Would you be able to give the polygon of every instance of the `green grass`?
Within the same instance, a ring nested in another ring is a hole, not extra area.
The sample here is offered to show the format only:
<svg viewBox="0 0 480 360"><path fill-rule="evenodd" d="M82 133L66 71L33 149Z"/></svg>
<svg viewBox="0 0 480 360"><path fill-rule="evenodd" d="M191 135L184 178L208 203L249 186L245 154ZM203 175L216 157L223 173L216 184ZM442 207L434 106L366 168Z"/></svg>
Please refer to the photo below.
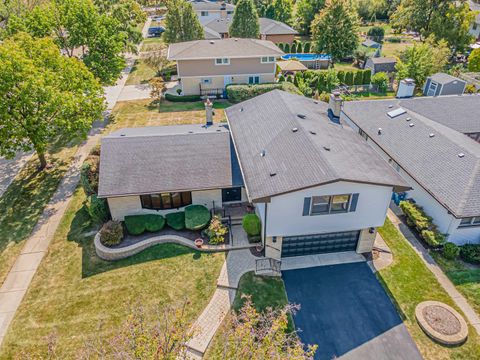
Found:
<svg viewBox="0 0 480 360"><path fill-rule="evenodd" d="M379 22L374 24L368 25L364 25L359 27L359 32L362 33L367 34L368 30L373 27L375 26L379 26L383 28L384 28L386 36L392 34L393 31L391 26L387 23L383 22Z"/></svg>
<svg viewBox="0 0 480 360"><path fill-rule="evenodd" d="M29 354L44 353L47 345L45 337L55 332L57 340L57 357L62 358L74 358L86 340L94 338L103 338L111 336L128 315L130 305L140 304L146 308L159 304L181 304L187 298L190 302L187 313L188 320L193 321L207 304L216 287L216 281L224 260L224 254L204 254L178 245L170 244L158 245L129 258L113 262L106 262L96 256L93 244L92 226L83 204L85 197L82 190L78 188L58 228L48 253L42 263L16 315L2 347L0 355L0 359L9 359L23 351Z"/></svg>
<svg viewBox="0 0 480 360"><path fill-rule="evenodd" d="M354 66L352 63L343 62L339 62L334 64L334 69L338 71L355 71L359 70L359 68Z"/></svg>
<svg viewBox="0 0 480 360"><path fill-rule="evenodd" d="M156 76L156 70L147 65L143 59L137 59L126 81L126 85L136 85L148 83L150 79Z"/></svg>
<svg viewBox="0 0 480 360"><path fill-rule="evenodd" d="M416 322L414 313L417 303L428 300L436 300L444 302L459 310L454 304L453 301L407 242L403 236L387 218L385 225L379 229L381 235L392 251L394 256L394 261L392 265L376 274L397 308L402 318L423 356L427 360L456 359L480 359L480 339L473 328L469 327L469 336L467 342L457 347L448 347L438 344L425 335Z"/></svg>
<svg viewBox="0 0 480 360"><path fill-rule="evenodd" d="M467 268L460 260L449 260L443 257L441 253L431 252L432 255L437 263L438 264L460 292L464 295L477 313L480 314L480 268Z"/></svg>
<svg viewBox="0 0 480 360"><path fill-rule="evenodd" d="M140 50L142 52L155 51L160 50L166 48L166 46L163 40L163 36L159 37L155 37L145 38L142 43Z"/></svg>
<svg viewBox="0 0 480 360"><path fill-rule="evenodd" d="M55 192L69 165L77 149L76 144L70 144L64 147L57 145L51 148L50 152L47 156L47 160L53 167L38 172L39 161L34 155L17 176L0 198L0 285L2 284L10 269L28 238L46 206Z"/></svg>
<svg viewBox="0 0 480 360"><path fill-rule="evenodd" d="M163 100L160 105L160 112L164 113L167 112L190 111L204 110L205 108L203 101L191 102L172 102L165 100ZM222 110L227 108L232 105L230 102L223 100L219 101L215 101L213 105L214 109L218 109Z"/></svg>

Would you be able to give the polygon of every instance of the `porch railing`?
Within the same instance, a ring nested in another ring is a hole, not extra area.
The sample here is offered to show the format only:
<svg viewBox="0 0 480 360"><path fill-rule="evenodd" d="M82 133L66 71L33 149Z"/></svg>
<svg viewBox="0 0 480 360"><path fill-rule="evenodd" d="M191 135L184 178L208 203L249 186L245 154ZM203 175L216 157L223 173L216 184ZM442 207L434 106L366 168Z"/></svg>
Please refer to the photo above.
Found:
<svg viewBox="0 0 480 360"><path fill-rule="evenodd" d="M267 275L280 276L281 274L281 261L276 259L270 258L259 258L261 259L256 259L256 266L255 273L259 275Z"/></svg>

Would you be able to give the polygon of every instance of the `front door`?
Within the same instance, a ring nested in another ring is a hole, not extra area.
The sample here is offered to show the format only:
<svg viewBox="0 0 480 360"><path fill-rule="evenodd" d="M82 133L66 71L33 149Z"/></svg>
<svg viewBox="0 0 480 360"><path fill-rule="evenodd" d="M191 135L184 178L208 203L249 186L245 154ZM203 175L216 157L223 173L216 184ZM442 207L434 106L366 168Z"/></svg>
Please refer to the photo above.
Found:
<svg viewBox="0 0 480 360"><path fill-rule="evenodd" d="M241 187L236 187L232 188L222 189L222 201L223 203L230 202L241 201Z"/></svg>

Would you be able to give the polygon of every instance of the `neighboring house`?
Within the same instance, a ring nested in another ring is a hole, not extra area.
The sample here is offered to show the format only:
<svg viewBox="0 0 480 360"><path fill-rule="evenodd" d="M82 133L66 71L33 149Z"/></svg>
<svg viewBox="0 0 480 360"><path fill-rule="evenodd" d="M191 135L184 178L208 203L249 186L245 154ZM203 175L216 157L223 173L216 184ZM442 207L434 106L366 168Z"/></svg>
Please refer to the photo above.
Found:
<svg viewBox="0 0 480 360"><path fill-rule="evenodd" d="M107 199L112 218L116 220L123 220L126 215L145 214L151 213L164 215L192 204L203 205L210 209L221 206L225 203L246 200L242 189L243 183L228 129L223 125L210 126L198 125L180 125L121 129L102 138L101 147L100 176L98 197Z"/></svg>
<svg viewBox="0 0 480 360"><path fill-rule="evenodd" d="M277 62L277 65L280 70L281 74L286 77L286 76L290 75L294 76L298 71L302 72L308 70L308 69L305 65L300 62L296 60L287 60L285 61L281 61Z"/></svg>
<svg viewBox="0 0 480 360"><path fill-rule="evenodd" d="M470 30L470 34L476 38L474 39L480 40L480 3L469 0L470 4L470 9L477 12L475 20L471 25Z"/></svg>
<svg viewBox="0 0 480 360"><path fill-rule="evenodd" d="M409 188L405 181L370 147L347 126L341 126L336 118L329 116L332 110L327 103L280 91L274 90L226 109L226 115L242 173L248 200L255 205L256 211L262 221L262 233L266 257L276 258L330 252L348 251L367 252L372 250L377 228L383 225L393 191L403 191Z"/></svg>
<svg viewBox="0 0 480 360"><path fill-rule="evenodd" d="M177 62L177 70L181 85L183 95L208 95L222 93L226 86L233 83L249 84L268 83L274 82L276 70L276 59L284 54L276 45L269 41L253 39L244 39L230 38L221 40L199 40L173 44L169 46L167 58Z"/></svg>
<svg viewBox="0 0 480 360"><path fill-rule="evenodd" d="M234 5L223 2L217 1L204 1L200 0L198 1L191 1L194 9L196 13L199 18L200 22L210 21L216 19L224 19L228 17L232 17L234 13L235 7Z"/></svg>
<svg viewBox="0 0 480 360"><path fill-rule="evenodd" d="M365 69L371 69L373 75L380 72L384 72L388 74L393 74L391 73L397 72L396 71L395 67L397 62L396 58L392 57L372 57L368 59L367 60L365 64Z"/></svg>
<svg viewBox="0 0 480 360"><path fill-rule="evenodd" d="M426 96L458 95L463 94L466 86L467 82L463 80L450 75L445 73L437 73L427 78L424 86L423 93Z"/></svg>
<svg viewBox="0 0 480 360"><path fill-rule="evenodd" d="M260 28L260 39L267 40L277 43L287 43L292 44L298 32L289 26L281 22L266 18L259 18ZM228 38L230 34L228 34L232 19L230 16L226 18L216 19L210 20L206 22L202 22L204 29L206 39L219 39Z"/></svg>
<svg viewBox="0 0 480 360"><path fill-rule="evenodd" d="M381 49L382 45L381 44L370 39L366 39L366 40L362 42L362 46L373 49Z"/></svg>
<svg viewBox="0 0 480 360"><path fill-rule="evenodd" d="M480 97L474 95L428 98L417 98L402 100L397 99L387 100L346 102L343 106L341 121L347 123L379 153L413 188L407 192L407 197L415 200L433 220L441 232L447 234L448 240L457 244L472 243L480 243L480 144L454 129L475 127L475 132L479 130L480 116L478 110L480 106Z"/></svg>

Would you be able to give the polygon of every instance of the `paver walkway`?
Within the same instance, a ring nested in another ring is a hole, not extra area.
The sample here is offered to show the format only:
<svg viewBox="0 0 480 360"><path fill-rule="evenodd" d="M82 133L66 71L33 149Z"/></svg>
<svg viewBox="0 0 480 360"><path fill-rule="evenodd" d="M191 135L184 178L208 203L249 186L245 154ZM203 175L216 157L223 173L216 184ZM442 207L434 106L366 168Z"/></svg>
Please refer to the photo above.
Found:
<svg viewBox="0 0 480 360"><path fill-rule="evenodd" d="M232 304L234 300L239 281L242 275L250 271L255 271L255 258L247 248L242 250L233 250L228 253L227 258L222 267L217 283L217 288L212 298L207 306L195 322L193 326L194 336L187 343L189 359L201 359L206 351L217 330L230 310Z"/></svg>
<svg viewBox="0 0 480 360"><path fill-rule="evenodd" d="M480 318L478 315L468 303L464 296L457 290L452 282L448 278L432 257L429 255L428 250L424 248L407 226L402 221L391 209L388 209L387 215L390 220L395 226L404 236L408 241L411 246L434 275L445 290L461 310L470 323L476 330L479 335L480 333Z"/></svg>
<svg viewBox="0 0 480 360"><path fill-rule="evenodd" d="M49 203L46 207L10 271L0 289L0 347L17 310L46 252L64 213L79 182L81 166L93 147L98 143L101 135L101 128L104 122L100 121L94 124L87 141L80 145L67 172ZM132 67L128 66L115 86L105 87L105 92L107 104L107 110L111 110L115 104ZM147 21L144 28L144 34L151 22ZM127 57L127 63L132 64L132 57Z"/></svg>

